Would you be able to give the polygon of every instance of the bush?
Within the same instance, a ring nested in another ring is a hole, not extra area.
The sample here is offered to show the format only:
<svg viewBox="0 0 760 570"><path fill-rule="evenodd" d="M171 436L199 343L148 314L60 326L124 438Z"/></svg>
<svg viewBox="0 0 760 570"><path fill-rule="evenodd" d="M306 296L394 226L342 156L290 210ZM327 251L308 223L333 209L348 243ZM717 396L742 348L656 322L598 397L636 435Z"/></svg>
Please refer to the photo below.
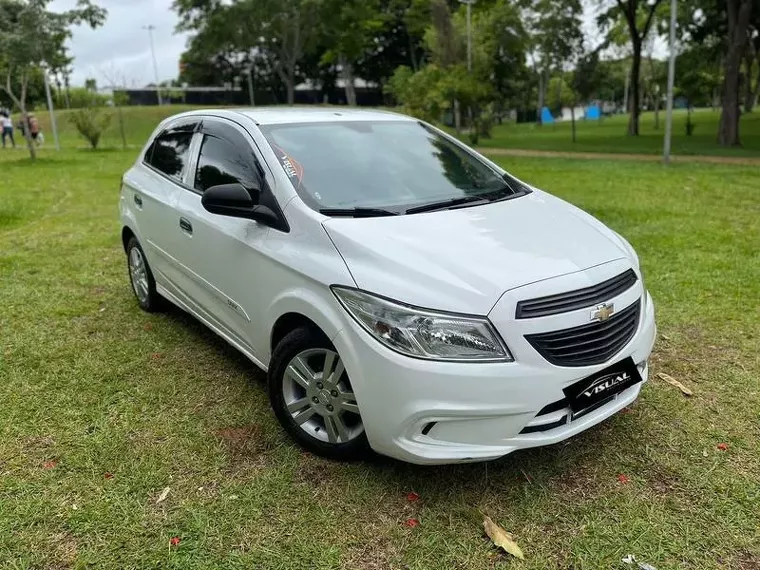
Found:
<svg viewBox="0 0 760 570"><path fill-rule="evenodd" d="M103 109L98 107L90 107L73 110L69 116L69 120L75 127L81 136L87 140L91 145L92 149L96 149L100 140L102 134L111 122L111 115L103 112Z"/></svg>

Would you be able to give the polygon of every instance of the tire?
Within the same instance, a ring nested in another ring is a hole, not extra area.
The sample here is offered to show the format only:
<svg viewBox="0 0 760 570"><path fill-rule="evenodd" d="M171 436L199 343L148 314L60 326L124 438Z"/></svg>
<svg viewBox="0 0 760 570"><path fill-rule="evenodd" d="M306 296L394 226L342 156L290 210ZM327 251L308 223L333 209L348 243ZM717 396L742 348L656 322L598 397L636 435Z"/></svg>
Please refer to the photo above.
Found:
<svg viewBox="0 0 760 570"><path fill-rule="evenodd" d="M296 329L283 338L275 348L268 372L268 392L271 405L279 422L292 438L304 448L317 455L336 460L353 460L363 458L370 449L350 382L335 348L321 332L306 327ZM323 372L326 364L329 373Z"/></svg>
<svg viewBox="0 0 760 570"><path fill-rule="evenodd" d="M162 306L162 299L156 290L156 286L154 278L143 249L136 238L133 235L129 240L125 249L127 258L127 263L128 273L133 292L140 308L145 311L151 313L158 311ZM137 258L142 264L142 271L135 267Z"/></svg>

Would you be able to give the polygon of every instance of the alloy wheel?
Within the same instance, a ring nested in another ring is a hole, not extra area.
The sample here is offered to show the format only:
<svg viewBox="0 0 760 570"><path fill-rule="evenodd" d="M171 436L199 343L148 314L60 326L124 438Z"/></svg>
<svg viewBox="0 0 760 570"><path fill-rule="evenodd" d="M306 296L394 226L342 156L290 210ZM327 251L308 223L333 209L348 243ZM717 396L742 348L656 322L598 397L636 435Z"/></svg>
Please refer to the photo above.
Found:
<svg viewBox="0 0 760 570"><path fill-rule="evenodd" d="M134 292L140 302L144 304L148 302L149 298L149 285L146 264L142 253L138 247L132 247L129 253L129 267L130 277Z"/></svg>
<svg viewBox="0 0 760 570"><path fill-rule="evenodd" d="M282 386L284 401L289 414L299 427L314 438L332 444L340 444L349 442L360 436L364 430L355 396L350 385L347 373L339 356L334 350L319 348L305 350L299 353L289 362L284 374Z"/></svg>

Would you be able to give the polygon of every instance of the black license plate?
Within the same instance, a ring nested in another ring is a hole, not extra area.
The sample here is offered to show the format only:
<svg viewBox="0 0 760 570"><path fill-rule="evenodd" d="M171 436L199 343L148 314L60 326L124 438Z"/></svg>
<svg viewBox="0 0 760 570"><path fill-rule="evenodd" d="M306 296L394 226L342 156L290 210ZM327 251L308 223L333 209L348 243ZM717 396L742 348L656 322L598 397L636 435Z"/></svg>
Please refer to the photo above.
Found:
<svg viewBox="0 0 760 570"><path fill-rule="evenodd" d="M569 402L572 413L572 420L589 412L622 391L642 381L641 375L630 357L576 383L564 389L565 396Z"/></svg>

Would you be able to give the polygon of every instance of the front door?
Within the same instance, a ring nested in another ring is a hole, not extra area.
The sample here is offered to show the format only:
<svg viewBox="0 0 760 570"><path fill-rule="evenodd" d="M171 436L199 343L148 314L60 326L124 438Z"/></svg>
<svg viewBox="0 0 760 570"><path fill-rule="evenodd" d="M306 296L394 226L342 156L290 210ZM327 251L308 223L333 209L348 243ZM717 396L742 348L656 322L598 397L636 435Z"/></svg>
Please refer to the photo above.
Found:
<svg viewBox="0 0 760 570"><path fill-rule="evenodd" d="M257 287L262 265L261 246L271 231L269 227L250 220L210 214L201 204L202 194L208 187L238 182L248 189L262 187L265 183L248 134L235 124L221 119L204 119L192 190L183 193L177 206L177 213L189 227L185 229L180 261L191 270L192 281L189 293L194 299L201 315L253 354L256 344L257 325L260 321L261 307L255 303Z"/></svg>

